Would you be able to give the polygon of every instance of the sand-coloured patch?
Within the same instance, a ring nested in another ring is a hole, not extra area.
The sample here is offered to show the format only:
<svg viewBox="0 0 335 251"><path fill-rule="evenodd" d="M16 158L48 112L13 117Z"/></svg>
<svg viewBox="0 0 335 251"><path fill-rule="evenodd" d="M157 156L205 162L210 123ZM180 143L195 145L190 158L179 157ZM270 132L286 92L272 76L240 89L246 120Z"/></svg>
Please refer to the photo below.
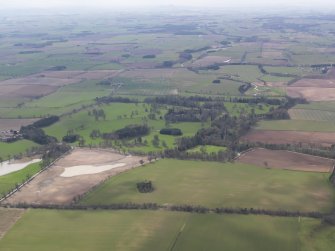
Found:
<svg viewBox="0 0 335 251"><path fill-rule="evenodd" d="M81 175L94 174L99 173L113 169L119 167L125 166L127 164L123 163L117 163L115 164L99 166L88 165L84 165L69 167L65 168L65 171L59 176L64 177L72 177Z"/></svg>
<svg viewBox="0 0 335 251"><path fill-rule="evenodd" d="M26 162L21 163L10 161L6 161L1 163L3 164L0 164L0 176L6 175L23 169L29 165L35 163L37 163L41 161L41 159L33 159L33 160Z"/></svg>
<svg viewBox="0 0 335 251"><path fill-rule="evenodd" d="M40 204L68 204L72 202L74 198L85 193L98 184L110 177L139 166L143 163L148 162L146 157L134 156L126 156L111 150L104 150L76 148L68 155L59 160L45 171L41 173L30 182L2 203L17 204L17 203Z"/></svg>
<svg viewBox="0 0 335 251"><path fill-rule="evenodd" d="M335 88L327 88L307 87L287 87L287 95L294 98L304 98L309 101L331 101L335 100Z"/></svg>

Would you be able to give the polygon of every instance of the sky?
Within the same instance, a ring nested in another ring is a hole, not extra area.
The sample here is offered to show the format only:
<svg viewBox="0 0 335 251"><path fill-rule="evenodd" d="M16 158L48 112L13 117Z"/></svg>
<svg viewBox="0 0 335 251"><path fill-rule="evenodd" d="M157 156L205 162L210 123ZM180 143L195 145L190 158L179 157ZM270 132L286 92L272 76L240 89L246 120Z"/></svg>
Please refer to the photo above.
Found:
<svg viewBox="0 0 335 251"><path fill-rule="evenodd" d="M283 7L287 6L316 7L331 8L335 7L335 0L163 0L123 0L125 1L117 0L1 0L1 8L14 8L18 7L22 8L26 8L30 7L35 8L49 8L69 6L82 7L114 7L118 6L129 7L135 7L141 6L145 7L150 6L170 5L179 6L205 6L209 7L213 6L230 7L247 6L262 7Z"/></svg>

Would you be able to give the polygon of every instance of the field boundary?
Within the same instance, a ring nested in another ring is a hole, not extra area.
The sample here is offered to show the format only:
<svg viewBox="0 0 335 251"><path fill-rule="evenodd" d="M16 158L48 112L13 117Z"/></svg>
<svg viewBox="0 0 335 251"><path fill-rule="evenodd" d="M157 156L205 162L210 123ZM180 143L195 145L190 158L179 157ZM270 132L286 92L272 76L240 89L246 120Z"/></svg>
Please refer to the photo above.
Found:
<svg viewBox="0 0 335 251"><path fill-rule="evenodd" d="M154 203L145 203L141 204L131 203L116 204L102 205L92 205L88 206L84 205L76 205L72 204L68 205L46 204L31 204L22 203L18 204L10 204L0 205L0 208L34 209L57 210L74 210L85 211L89 210L94 211L94 210L107 211L132 210L152 210L150 211L160 210L191 213L205 214L209 213L216 214L223 214L246 215L262 215L282 217L303 217L310 218L321 219L329 215L329 214L316 211L308 211L304 212L300 211L276 210L263 209L251 208L228 208L224 207L218 208L207 208L202 206L188 205L162 205Z"/></svg>

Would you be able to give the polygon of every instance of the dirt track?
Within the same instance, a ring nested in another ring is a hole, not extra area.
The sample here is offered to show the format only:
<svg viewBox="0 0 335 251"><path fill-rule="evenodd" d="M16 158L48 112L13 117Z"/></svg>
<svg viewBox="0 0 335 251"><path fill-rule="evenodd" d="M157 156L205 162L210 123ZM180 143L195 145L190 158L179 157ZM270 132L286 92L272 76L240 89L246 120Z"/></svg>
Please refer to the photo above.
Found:
<svg viewBox="0 0 335 251"><path fill-rule="evenodd" d="M307 144L313 144L326 146L330 146L335 143L335 133L321 132L311 132L289 131L283 131L261 130L253 130L246 135L242 137L241 141L252 142L260 142L274 144L300 144L298 143Z"/></svg>
<svg viewBox="0 0 335 251"><path fill-rule="evenodd" d="M242 155L238 158L238 162L257 165L258 166L282 169L318 172L329 172L331 171L335 161L331 159L324 158L303 154L280 150L270 150L259 148L250 151Z"/></svg>
<svg viewBox="0 0 335 251"><path fill-rule="evenodd" d="M47 171L43 172L25 186L18 192L3 202L4 203L15 204L24 202L31 204L70 204L73 198L86 192L92 187L109 177L124 171L131 169L140 165L140 160L146 161L145 157L130 156L126 156L115 153L111 151L103 150L75 149L71 154L58 161L50 168ZM90 165L97 166L107 164L121 163L119 162L127 164L124 166L109 170L100 173L94 174L81 175L72 177L62 177L60 176L64 171L66 167L71 167L81 165Z"/></svg>

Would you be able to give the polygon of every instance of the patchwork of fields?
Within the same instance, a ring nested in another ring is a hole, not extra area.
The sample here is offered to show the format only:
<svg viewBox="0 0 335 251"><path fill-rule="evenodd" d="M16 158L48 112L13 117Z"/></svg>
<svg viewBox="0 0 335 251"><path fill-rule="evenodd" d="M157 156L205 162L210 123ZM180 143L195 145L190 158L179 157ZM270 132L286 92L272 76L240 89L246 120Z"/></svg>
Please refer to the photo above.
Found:
<svg viewBox="0 0 335 251"><path fill-rule="evenodd" d="M168 8L159 14L114 12L106 14L53 14L12 16L8 13L0 13L0 175L0 247L0 251L59 250L156 250L291 251L333 251L335 236L334 217L335 189L334 151L335 141L335 38L334 21L327 15L270 16L266 15L234 17L215 10L209 15L193 10L175 10L172 14ZM7 163L31 163L31 159L37 159L36 163L17 169Z"/></svg>

